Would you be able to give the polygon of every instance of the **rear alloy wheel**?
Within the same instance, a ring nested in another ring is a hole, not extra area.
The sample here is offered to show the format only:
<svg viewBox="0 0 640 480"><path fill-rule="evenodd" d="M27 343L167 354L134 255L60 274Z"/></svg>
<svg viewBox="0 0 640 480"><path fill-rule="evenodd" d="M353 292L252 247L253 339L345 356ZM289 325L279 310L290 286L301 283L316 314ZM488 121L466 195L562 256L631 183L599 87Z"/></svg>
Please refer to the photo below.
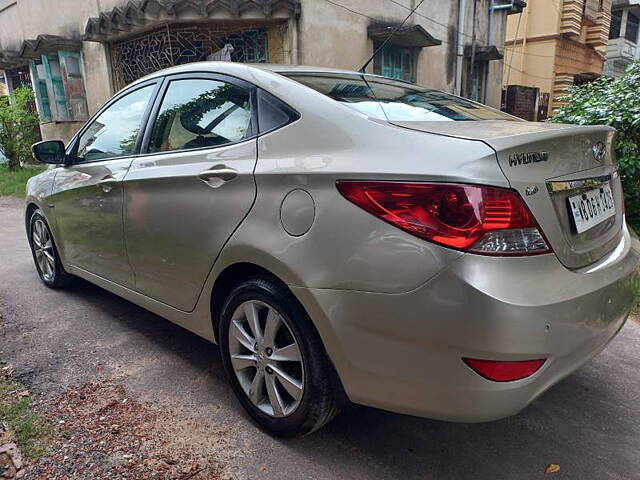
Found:
<svg viewBox="0 0 640 480"><path fill-rule="evenodd" d="M30 221L29 237L32 253L37 271L41 279L46 286L53 288L60 288L66 286L69 282L71 277L64 269L60 261L51 232L45 218L38 209L33 214Z"/></svg>
<svg viewBox="0 0 640 480"><path fill-rule="evenodd" d="M221 313L219 337L223 363L237 397L253 419L270 433L279 436L289 437L307 434L319 428L334 417L339 411L336 377L319 337L306 313L286 287L278 282L265 277L257 277L246 281L234 289L226 300Z"/></svg>
<svg viewBox="0 0 640 480"><path fill-rule="evenodd" d="M256 407L266 414L275 417L284 417L294 412L300 403L304 390L304 368L298 344L282 316L273 308L262 302L250 300L238 306L232 317L228 335L230 358L236 378L245 393ZM261 322L260 318L264 318L264 329Z"/></svg>

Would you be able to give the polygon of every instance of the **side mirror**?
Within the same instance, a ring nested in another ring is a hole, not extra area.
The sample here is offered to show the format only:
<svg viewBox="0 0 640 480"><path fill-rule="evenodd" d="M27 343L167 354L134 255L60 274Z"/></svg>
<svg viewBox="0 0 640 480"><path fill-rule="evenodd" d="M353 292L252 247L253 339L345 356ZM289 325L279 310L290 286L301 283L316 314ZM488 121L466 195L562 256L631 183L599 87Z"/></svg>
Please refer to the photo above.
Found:
<svg viewBox="0 0 640 480"><path fill-rule="evenodd" d="M34 158L41 162L49 164L61 164L65 163L66 156L65 153L65 146L63 142L59 140L53 140L49 141L43 141L33 144L31 148Z"/></svg>

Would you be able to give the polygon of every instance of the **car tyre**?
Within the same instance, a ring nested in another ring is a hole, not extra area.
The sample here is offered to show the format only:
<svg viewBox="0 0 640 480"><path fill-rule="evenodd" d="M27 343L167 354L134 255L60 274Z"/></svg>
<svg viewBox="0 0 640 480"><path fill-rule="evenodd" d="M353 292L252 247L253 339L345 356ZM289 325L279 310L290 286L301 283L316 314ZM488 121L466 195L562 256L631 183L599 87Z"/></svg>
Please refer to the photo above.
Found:
<svg viewBox="0 0 640 480"><path fill-rule="evenodd" d="M219 328L219 341L223 364L237 398L255 422L270 434L280 437L294 437L308 434L320 428L339 413L344 396L320 338L308 315L288 288L280 282L267 277L256 277L247 280L234 288L228 296L221 310ZM279 330L273 332L276 322Z"/></svg>
<svg viewBox="0 0 640 480"><path fill-rule="evenodd" d="M68 286L71 282L73 277L65 271L60 259L52 234L45 217L40 210L35 210L32 215L29 222L29 241L36 269L41 280L47 287L56 289Z"/></svg>

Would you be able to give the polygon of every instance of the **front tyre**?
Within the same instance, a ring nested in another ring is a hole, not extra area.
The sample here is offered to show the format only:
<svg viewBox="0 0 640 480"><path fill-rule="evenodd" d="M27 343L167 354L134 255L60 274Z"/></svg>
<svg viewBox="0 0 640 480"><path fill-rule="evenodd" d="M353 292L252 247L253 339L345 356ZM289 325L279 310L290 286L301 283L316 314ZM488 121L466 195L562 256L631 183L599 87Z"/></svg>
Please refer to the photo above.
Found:
<svg viewBox="0 0 640 480"><path fill-rule="evenodd" d="M237 397L252 418L263 428L273 435L284 437L293 437L311 433L332 419L339 411L336 392L335 374L330 364L319 336L306 313L289 290L283 285L266 277L256 277L243 282L230 293L221 311L219 338L223 364Z"/></svg>
<svg viewBox="0 0 640 480"><path fill-rule="evenodd" d="M46 220L40 210L35 210L30 219L29 226L29 241L35 265L40 278L47 287L54 288L62 288L68 285L71 280L71 276L65 271L60 260L51 232Z"/></svg>

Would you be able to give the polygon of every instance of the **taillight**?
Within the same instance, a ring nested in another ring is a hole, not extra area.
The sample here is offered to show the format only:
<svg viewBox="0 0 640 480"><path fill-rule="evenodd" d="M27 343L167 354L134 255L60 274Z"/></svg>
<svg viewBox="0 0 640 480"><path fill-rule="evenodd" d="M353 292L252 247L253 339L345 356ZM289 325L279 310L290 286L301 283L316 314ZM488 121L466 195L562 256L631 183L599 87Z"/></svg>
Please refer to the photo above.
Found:
<svg viewBox="0 0 640 480"><path fill-rule="evenodd" d="M370 213L420 238L451 248L487 255L532 255L552 252L537 223L517 192L504 188L459 184L415 183L368 181L337 181L337 188L344 197Z"/></svg>
<svg viewBox="0 0 640 480"><path fill-rule="evenodd" d="M500 361L463 358L464 363L468 365L473 370L480 375L490 380L498 382L505 382L514 381L526 378L537 372L545 363L545 359L541 359L521 361Z"/></svg>

